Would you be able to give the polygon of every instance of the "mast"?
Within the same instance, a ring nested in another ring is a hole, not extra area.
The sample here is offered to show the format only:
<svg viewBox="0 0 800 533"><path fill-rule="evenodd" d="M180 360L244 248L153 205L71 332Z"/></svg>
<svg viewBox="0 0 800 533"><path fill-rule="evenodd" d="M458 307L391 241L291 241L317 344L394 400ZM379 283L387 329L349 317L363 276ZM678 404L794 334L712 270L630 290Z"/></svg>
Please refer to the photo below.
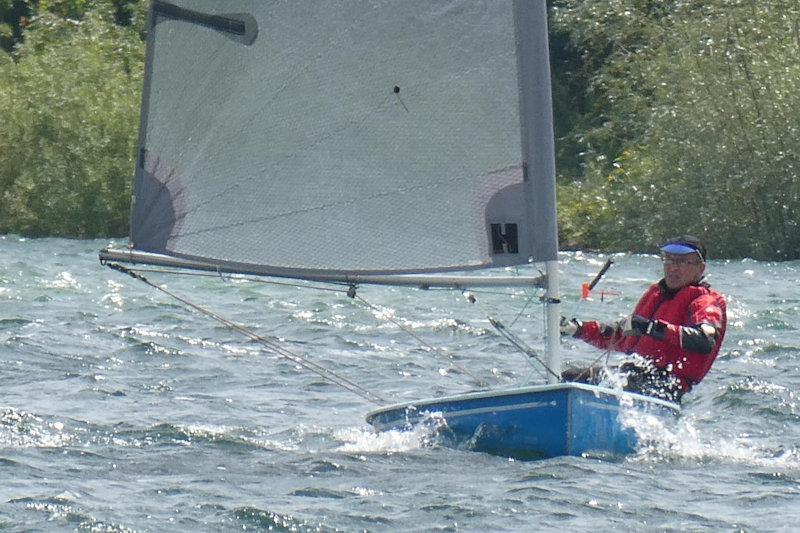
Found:
<svg viewBox="0 0 800 533"><path fill-rule="evenodd" d="M559 329L560 313L559 290L558 261L548 261L546 264L546 272L547 284L545 297L546 299L546 338L545 343L546 361L547 367L555 373L547 373L548 384L558 383L561 372L560 335Z"/></svg>

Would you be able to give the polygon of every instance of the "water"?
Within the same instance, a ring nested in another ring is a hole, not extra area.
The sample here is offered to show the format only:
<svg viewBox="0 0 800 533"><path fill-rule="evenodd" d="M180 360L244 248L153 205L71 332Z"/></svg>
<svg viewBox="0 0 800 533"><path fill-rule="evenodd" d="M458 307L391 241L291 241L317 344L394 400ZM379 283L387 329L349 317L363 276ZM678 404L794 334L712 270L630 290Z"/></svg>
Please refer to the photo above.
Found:
<svg viewBox="0 0 800 533"><path fill-rule="evenodd" d="M729 331L720 357L706 380L685 398L682 418L671 428L641 420L636 429L647 443L637 454L623 458L571 457L525 462L439 446L430 432L373 434L363 417L375 405L304 370L140 282L98 265L96 253L104 241L28 240L0 236L0 477L0 529L11 531L433 531L541 531L652 530L792 531L800 520L800 337L800 263L711 262L710 281L729 298ZM491 314L510 324L522 312L513 329L534 346L541 347L541 307L520 290L479 292L473 306L457 292L363 287L358 294L379 308L372 310L343 294L214 277L178 277L152 273L148 278L332 370L392 402L473 389L471 378L450 362L500 387L540 380L538 371L494 334L485 316ZM606 257L572 252L562 256L564 312L586 318L614 318L628 311L661 267L656 256L620 256L589 302L576 303L580 285L598 270ZM564 355L569 362L589 363L599 355L588 345L568 343ZM443 359L402 330L398 324L445 354Z"/></svg>

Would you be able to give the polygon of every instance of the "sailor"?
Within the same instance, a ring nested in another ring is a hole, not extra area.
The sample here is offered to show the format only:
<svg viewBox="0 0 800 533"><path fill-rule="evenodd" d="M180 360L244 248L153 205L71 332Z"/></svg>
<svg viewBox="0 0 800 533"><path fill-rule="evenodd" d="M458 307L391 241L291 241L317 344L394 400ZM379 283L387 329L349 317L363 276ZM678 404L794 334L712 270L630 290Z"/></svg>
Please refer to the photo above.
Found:
<svg viewBox="0 0 800 533"><path fill-rule="evenodd" d="M629 317L613 324L561 318L561 334L578 338L599 348L638 356L620 366L619 371L626 380L624 389L676 402L706 375L717 356L726 331L726 305L724 297L710 288L703 278L706 266L706 248L698 238L688 235L669 240L661 248L664 277L645 292ZM566 369L562 374L563 380L598 384L603 378L606 370L600 367Z"/></svg>

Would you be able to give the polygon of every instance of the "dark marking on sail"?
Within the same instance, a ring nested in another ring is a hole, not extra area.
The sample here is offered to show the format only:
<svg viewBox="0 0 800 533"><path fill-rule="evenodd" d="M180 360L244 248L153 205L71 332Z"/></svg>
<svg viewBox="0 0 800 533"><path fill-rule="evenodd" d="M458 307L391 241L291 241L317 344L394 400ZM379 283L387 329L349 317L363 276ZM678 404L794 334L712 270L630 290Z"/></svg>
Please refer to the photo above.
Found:
<svg viewBox="0 0 800 533"><path fill-rule="evenodd" d="M484 179L496 189L485 205L485 227L487 243L487 252L492 256L491 260L494 265L507 265L518 264L530 257L532 235L530 229L526 185L522 180L523 167L520 163L496 169L489 173Z"/></svg>
<svg viewBox="0 0 800 533"><path fill-rule="evenodd" d="M152 7L154 14L175 20L180 20L208 27L221 32L244 44L249 45L254 42L258 34L258 26L254 16L247 14L210 14L185 8L160 0L154 0ZM153 17L154 23L158 22L157 17Z"/></svg>
<svg viewBox="0 0 800 533"><path fill-rule="evenodd" d="M138 250L159 253L168 253L169 239L180 231L181 221L186 211L183 200L183 185L178 172L159 157L153 155L150 151L143 148L140 153L144 158L144 163L137 171L137 182L135 188L131 224L131 241Z"/></svg>
<svg viewBox="0 0 800 533"><path fill-rule="evenodd" d="M393 92L395 95L397 100L406 112L410 112L408 108L400 96L400 87L396 84L393 88Z"/></svg>
<svg viewBox="0 0 800 533"><path fill-rule="evenodd" d="M518 230L516 223L509 223L501 224L491 224L491 232L493 253L498 254L508 253L513 254L519 253Z"/></svg>

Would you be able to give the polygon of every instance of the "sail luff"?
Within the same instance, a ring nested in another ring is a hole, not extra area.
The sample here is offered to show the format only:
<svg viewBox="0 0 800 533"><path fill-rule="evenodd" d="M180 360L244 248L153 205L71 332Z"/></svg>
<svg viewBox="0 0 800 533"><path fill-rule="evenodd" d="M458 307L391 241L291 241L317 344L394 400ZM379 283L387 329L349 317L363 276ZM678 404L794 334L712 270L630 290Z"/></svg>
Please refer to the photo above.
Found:
<svg viewBox="0 0 800 533"><path fill-rule="evenodd" d="M537 236L534 246L535 261L557 260L558 238L556 207L554 129L553 121L546 0L531 1L525 0L514 0L520 96L520 114L522 130L522 148L525 179L530 181L532 186L526 188L532 218L531 229Z"/></svg>
<svg viewBox="0 0 800 533"><path fill-rule="evenodd" d="M555 156L551 80L549 60L549 45L546 1L515 0L514 4L520 81L520 103L522 127L522 145L525 177L533 186L526 188L531 209L531 230L539 237L534 243L534 256L546 262L547 287L545 296L546 310L545 348L548 368L553 372L547 376L550 383L557 382L561 367L559 323L560 315L560 301L557 258L558 248L558 237L556 203Z"/></svg>

